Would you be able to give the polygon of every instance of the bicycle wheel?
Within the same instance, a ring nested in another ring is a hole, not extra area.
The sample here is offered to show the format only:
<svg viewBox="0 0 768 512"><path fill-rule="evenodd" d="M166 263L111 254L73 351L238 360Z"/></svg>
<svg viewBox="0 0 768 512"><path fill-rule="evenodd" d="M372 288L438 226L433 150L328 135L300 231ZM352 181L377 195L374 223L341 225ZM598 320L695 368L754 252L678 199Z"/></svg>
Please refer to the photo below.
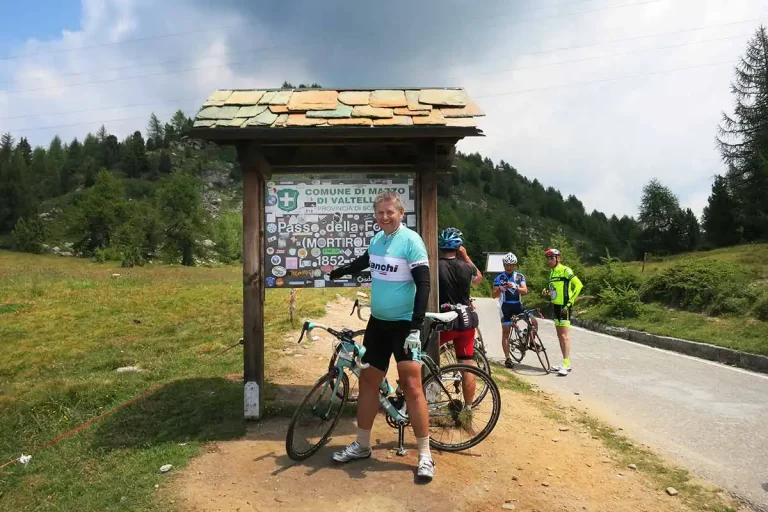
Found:
<svg viewBox="0 0 768 512"><path fill-rule="evenodd" d="M500 415L501 401L499 389L491 377L476 366L464 364L454 364L441 368L438 375L431 374L422 382L429 412L430 443L432 447L446 451L461 451L475 446L487 437L496 425ZM473 375L477 384L487 388L486 397L475 406L466 408L461 384L468 374Z"/></svg>
<svg viewBox="0 0 768 512"><path fill-rule="evenodd" d="M512 327L510 333L509 337L509 341L510 357L515 361L519 363L523 360L526 351L526 347L520 335L520 332L516 328Z"/></svg>
<svg viewBox="0 0 768 512"><path fill-rule="evenodd" d="M546 349L543 344L537 332L533 332L534 340L533 342L535 351L542 367L548 373L550 372L551 368Z"/></svg>
<svg viewBox="0 0 768 512"><path fill-rule="evenodd" d="M479 327L476 328L475 345L475 349L480 348L480 351L481 349L484 354L485 352L485 347L483 338Z"/></svg>
<svg viewBox="0 0 768 512"><path fill-rule="evenodd" d="M445 344L441 347L441 362L446 360L446 364L441 364L442 367L455 364L470 364L463 361L459 361L456 356L453 344L449 342ZM491 366L486 355L475 347L473 355L472 363L490 376L491 373ZM484 381L476 383L475 397L472 404L473 407L480 403L485 397L488 391L488 387L484 385ZM454 382L452 386L456 387L456 393L460 392L460 382Z"/></svg>
<svg viewBox="0 0 768 512"><path fill-rule="evenodd" d="M344 373L340 374L340 381L338 369L334 369L319 379L300 404L293 416L289 425L286 438L286 450L289 457L293 460L298 461L306 459L318 451L328 440L339 420L347 400L349 388L348 376ZM340 400L333 391L337 380L339 384L338 390L341 394ZM302 433L306 426L307 434Z"/></svg>

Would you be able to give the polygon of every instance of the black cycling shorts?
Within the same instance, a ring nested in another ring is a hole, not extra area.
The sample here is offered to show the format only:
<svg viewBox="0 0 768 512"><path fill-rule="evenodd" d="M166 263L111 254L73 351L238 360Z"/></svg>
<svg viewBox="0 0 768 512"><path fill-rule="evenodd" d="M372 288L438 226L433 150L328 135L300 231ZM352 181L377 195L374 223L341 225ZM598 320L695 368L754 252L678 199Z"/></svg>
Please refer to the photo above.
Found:
<svg viewBox="0 0 768 512"><path fill-rule="evenodd" d="M524 306L519 302L513 303L509 303L505 302L501 304L501 321L502 325L511 325L513 316L521 314L525 312Z"/></svg>
<svg viewBox="0 0 768 512"><path fill-rule="evenodd" d="M394 354L396 362L412 360L412 352L405 353L404 343L411 330L411 321L386 321L370 316L365 332L363 345L367 350L361 361L386 373L392 356Z"/></svg>
<svg viewBox="0 0 768 512"><path fill-rule="evenodd" d="M553 309L555 325L559 327L569 327L570 325L572 307L566 307L563 305L553 305Z"/></svg>

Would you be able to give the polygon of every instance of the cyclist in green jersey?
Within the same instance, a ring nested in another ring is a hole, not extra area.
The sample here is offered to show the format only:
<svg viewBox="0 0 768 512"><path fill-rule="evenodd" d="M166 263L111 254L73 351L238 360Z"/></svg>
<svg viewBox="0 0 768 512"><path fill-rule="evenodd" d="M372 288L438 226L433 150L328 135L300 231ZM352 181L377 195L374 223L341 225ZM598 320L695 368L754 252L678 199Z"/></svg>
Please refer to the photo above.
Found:
<svg viewBox="0 0 768 512"><path fill-rule="evenodd" d="M554 321L563 357L562 365L552 367L551 371L556 373L560 376L567 376L571 370L569 329L572 308L583 286L580 280L569 267L562 265L560 251L556 249L548 249L545 253L547 264L551 270L548 281L548 289L543 289L542 295L550 297L554 312Z"/></svg>

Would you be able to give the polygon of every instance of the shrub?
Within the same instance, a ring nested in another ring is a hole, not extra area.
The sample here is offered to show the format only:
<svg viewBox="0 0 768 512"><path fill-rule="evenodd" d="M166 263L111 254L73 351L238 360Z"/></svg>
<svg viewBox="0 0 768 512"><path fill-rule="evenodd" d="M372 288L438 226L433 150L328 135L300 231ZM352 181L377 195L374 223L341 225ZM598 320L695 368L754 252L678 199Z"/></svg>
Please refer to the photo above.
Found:
<svg viewBox="0 0 768 512"><path fill-rule="evenodd" d="M228 212L221 215L217 221L214 228L215 234L214 233L215 250L218 260L224 263L231 263L241 261L242 257L243 239L242 215L238 212Z"/></svg>
<svg viewBox="0 0 768 512"><path fill-rule="evenodd" d="M584 292L595 295L600 295L604 289L609 287L626 286L636 290L640 288L640 278L626 266L621 264L621 261L617 258L613 258L608 253L606 257L601 257L601 265L586 269L584 278L585 288Z"/></svg>
<svg viewBox="0 0 768 512"><path fill-rule="evenodd" d="M618 285L616 286L608 285L600 292L600 302L605 306L607 315L613 318L630 318L638 316L642 310L642 304L639 292L635 289L626 285Z"/></svg>
<svg viewBox="0 0 768 512"><path fill-rule="evenodd" d="M754 316L760 320L768 321L768 293L763 293L757 300L754 304L753 308L753 312Z"/></svg>
<svg viewBox="0 0 768 512"><path fill-rule="evenodd" d="M28 219L20 218L17 222L11 234L11 247L16 251L34 253L38 254L43 252L43 244L45 240L45 227L43 221L36 217L32 217Z"/></svg>
<svg viewBox="0 0 768 512"><path fill-rule="evenodd" d="M711 312L717 314L719 308L731 309L738 306L739 302L726 299L730 297L749 298L748 283L753 277L749 269L741 265L723 261L687 259L676 263L650 278L642 287L640 293L643 300L656 300L670 306L696 312Z"/></svg>

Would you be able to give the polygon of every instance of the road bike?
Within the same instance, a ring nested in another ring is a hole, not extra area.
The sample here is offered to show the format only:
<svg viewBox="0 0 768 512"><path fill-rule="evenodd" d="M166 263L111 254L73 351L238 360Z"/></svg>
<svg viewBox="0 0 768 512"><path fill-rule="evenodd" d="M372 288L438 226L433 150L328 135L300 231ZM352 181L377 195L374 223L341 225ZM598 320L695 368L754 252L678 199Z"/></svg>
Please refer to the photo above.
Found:
<svg viewBox="0 0 768 512"><path fill-rule="evenodd" d="M531 314L544 318L539 309L533 309L512 317L512 324L508 338L511 358L520 363L523 359L527 351L531 350L535 352L539 360L542 367L546 372L550 372L551 368L546 349L538 334L537 328L533 324L530 319ZM519 325L519 321L523 321L526 325L522 330Z"/></svg>
<svg viewBox="0 0 768 512"><path fill-rule="evenodd" d="M424 352L420 350L420 361L428 368L422 380L422 388L426 398L429 416L430 444L435 449L447 451L461 451L475 446L487 437L496 425L500 415L501 399L498 387L488 374L476 366L465 364L451 364L441 368ZM353 338L354 331L347 329L338 330L307 320L303 326L299 341L314 329L323 329L338 340L335 363L312 387L295 412L289 425L286 440L286 451L290 458L297 461L307 459L327 443L338 423L349 397L349 372L359 379L360 371L369 366L361 361L366 349ZM410 424L404 394L399 385L394 390L385 377L379 389L379 402L386 415L387 424L398 430L397 455L405 455L404 442L404 429ZM488 389L481 401L473 399L471 407L466 406L463 391L463 384L468 375L473 375L476 383ZM456 317L456 312L443 313L426 313L430 321L429 333L449 327Z"/></svg>

